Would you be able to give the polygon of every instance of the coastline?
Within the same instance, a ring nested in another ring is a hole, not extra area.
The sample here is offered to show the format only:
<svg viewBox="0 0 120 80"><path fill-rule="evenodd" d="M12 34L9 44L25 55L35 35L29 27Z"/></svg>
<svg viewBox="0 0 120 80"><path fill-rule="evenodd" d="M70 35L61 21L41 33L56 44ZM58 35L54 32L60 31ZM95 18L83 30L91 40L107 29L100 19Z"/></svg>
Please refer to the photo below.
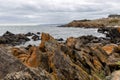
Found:
<svg viewBox="0 0 120 80"><path fill-rule="evenodd" d="M64 25L59 26L61 27L77 27L82 28L80 27L89 28L94 28L107 27L119 27L120 25L120 17L116 15L110 16L110 14L107 18L103 18L91 20L86 19L80 20L73 20L73 21L68 23Z"/></svg>
<svg viewBox="0 0 120 80"><path fill-rule="evenodd" d="M104 38L100 37L100 38L93 36L83 36L75 38L74 37L70 37L64 42L60 42L53 38L50 34L46 33L38 33L41 34L41 43L37 46L33 45L29 45L26 47L18 47L7 45L0 45L0 52L2 53L0 57L1 57L0 64L2 64L1 69L0 67L0 72L2 75L0 73L0 78L2 79L6 79L7 80L12 79L12 80L25 78L26 79L35 79L33 78L40 79L47 79L51 80L58 79L62 79L72 80L76 79L80 80L80 79L84 80L88 80L93 79L93 80L113 78L116 76L110 76L113 75L117 72L117 73L120 71L116 71L119 69L119 62L120 54L119 56L120 48L120 37L120 33L119 28L104 28L97 30L107 36ZM5 70L5 66L10 66L11 63L13 67L17 67L14 69L10 67L4 72L1 70ZM8 32L4 34L4 36L8 36L8 34L13 36L13 34L9 32ZM34 35L32 33L27 33L26 36ZM8 56L13 61L8 61ZM20 70L18 65L22 65L21 66ZM4 63L1 62L4 61ZM11 62L14 61L14 63ZM7 63L8 65L5 64Z"/></svg>

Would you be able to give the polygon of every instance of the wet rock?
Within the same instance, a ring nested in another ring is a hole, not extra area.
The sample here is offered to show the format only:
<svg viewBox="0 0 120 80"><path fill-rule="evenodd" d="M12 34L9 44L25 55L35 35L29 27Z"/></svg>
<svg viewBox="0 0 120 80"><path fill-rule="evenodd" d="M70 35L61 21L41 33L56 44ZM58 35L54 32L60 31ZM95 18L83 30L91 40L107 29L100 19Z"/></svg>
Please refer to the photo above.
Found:
<svg viewBox="0 0 120 80"><path fill-rule="evenodd" d="M0 36L0 44L6 44L15 45L24 44L25 42L31 40L28 38L23 34L14 34L10 32L7 31L3 36Z"/></svg>
<svg viewBox="0 0 120 80"><path fill-rule="evenodd" d="M27 47L24 48L27 50L28 50L33 46L29 44Z"/></svg>
<svg viewBox="0 0 120 80"><path fill-rule="evenodd" d="M5 36L13 36L16 35L12 33L8 31L7 31L2 35Z"/></svg>
<svg viewBox="0 0 120 80"><path fill-rule="evenodd" d="M31 38L35 41L40 40L40 37L37 35L35 35Z"/></svg>
<svg viewBox="0 0 120 80"><path fill-rule="evenodd" d="M38 35L40 35L40 32L37 32Z"/></svg>
<svg viewBox="0 0 120 80"><path fill-rule="evenodd" d="M100 29L99 27L97 31L100 33L104 33L103 34L107 33L110 29L110 26L109 28L107 27L101 27Z"/></svg>
<svg viewBox="0 0 120 80"><path fill-rule="evenodd" d="M120 28L116 28L112 27L109 28L109 27L105 28L100 28L99 27L98 32L101 32L106 35L107 38L109 38L109 40L111 43L115 43L115 44L120 42Z"/></svg>
<svg viewBox="0 0 120 80"><path fill-rule="evenodd" d="M114 28L110 30L108 34L109 37L113 39L114 38L120 37L120 33L118 29L119 28Z"/></svg>
<svg viewBox="0 0 120 80"><path fill-rule="evenodd" d="M26 36L32 36L34 34L30 32L29 32L24 35Z"/></svg>
<svg viewBox="0 0 120 80"><path fill-rule="evenodd" d="M60 38L55 40L59 41L64 41L64 39L62 38Z"/></svg>

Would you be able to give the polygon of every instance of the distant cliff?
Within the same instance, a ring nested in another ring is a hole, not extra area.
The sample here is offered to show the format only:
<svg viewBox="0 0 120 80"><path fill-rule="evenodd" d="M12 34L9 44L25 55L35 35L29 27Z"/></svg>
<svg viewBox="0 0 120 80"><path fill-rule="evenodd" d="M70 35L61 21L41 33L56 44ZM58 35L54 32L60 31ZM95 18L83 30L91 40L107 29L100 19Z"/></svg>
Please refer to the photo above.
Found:
<svg viewBox="0 0 120 80"><path fill-rule="evenodd" d="M79 27L92 28L106 27L109 27L120 26L120 15L110 15L106 18L104 18L92 20L83 19L85 20L74 20L71 22L67 24L60 26L63 27Z"/></svg>

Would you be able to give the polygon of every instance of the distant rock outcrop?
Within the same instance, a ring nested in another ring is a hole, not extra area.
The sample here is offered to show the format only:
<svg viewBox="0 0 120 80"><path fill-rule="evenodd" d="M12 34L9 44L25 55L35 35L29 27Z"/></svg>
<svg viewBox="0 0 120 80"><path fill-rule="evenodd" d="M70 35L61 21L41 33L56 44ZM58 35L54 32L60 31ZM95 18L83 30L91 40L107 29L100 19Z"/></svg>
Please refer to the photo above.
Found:
<svg viewBox="0 0 120 80"><path fill-rule="evenodd" d="M65 25L61 25L64 27L80 27L83 28L81 27L88 28L95 28L104 27L106 26L102 23L96 22L94 22L90 20L75 20Z"/></svg>
<svg viewBox="0 0 120 80"><path fill-rule="evenodd" d="M62 27L78 27L82 28L80 27L89 28L96 28L105 27L109 27L120 26L120 15L116 15L112 14L114 15L110 15L106 18L103 18L91 20L83 19L85 20L74 20L71 22L67 24L59 26Z"/></svg>

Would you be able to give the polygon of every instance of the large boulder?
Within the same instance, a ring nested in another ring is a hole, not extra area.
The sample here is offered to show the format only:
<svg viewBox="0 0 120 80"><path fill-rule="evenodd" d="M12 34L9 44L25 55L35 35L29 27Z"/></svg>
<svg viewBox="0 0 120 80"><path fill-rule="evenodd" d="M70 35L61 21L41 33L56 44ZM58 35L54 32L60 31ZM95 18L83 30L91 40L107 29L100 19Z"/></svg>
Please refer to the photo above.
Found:
<svg viewBox="0 0 120 80"><path fill-rule="evenodd" d="M43 52L45 48L45 43L46 41L54 39L54 38L50 36L50 35L46 33L47 34L43 33L41 35L41 43L39 47Z"/></svg>
<svg viewBox="0 0 120 80"><path fill-rule="evenodd" d="M13 36L16 35L12 33L8 31L7 31L2 35L5 36Z"/></svg>
<svg viewBox="0 0 120 80"><path fill-rule="evenodd" d="M4 36L0 36L0 44L4 44L17 45L23 44L27 41L30 41L29 37L28 39L24 34L14 34L8 31L4 34L2 35Z"/></svg>
<svg viewBox="0 0 120 80"><path fill-rule="evenodd" d="M34 33L29 32L24 35L26 36L32 36Z"/></svg>

